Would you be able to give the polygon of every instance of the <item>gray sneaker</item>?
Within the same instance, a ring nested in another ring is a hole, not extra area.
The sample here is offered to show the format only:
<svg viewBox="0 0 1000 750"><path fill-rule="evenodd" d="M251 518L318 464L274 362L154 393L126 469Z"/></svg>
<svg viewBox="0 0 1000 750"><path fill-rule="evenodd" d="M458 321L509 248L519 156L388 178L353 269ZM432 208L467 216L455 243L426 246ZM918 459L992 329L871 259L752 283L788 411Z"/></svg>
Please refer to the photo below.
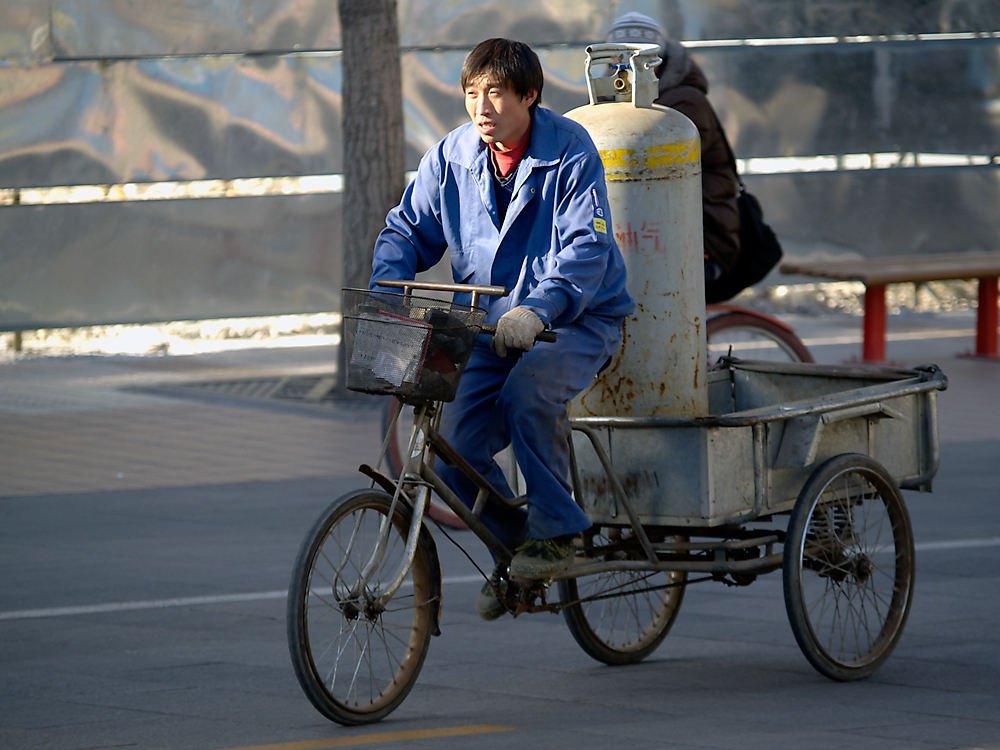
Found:
<svg viewBox="0 0 1000 750"><path fill-rule="evenodd" d="M495 589L493 582L498 580L498 576L495 571L490 579L486 581L480 591L476 601L476 611L483 620L492 621L497 619L509 612L508 606L501 600L507 600L509 592L509 583L505 580L499 580L499 597Z"/></svg>
<svg viewBox="0 0 1000 750"><path fill-rule="evenodd" d="M512 577L528 579L542 579L567 569L572 565L575 552L572 538L559 537L545 540L529 539L517 549L510 566L510 573Z"/></svg>

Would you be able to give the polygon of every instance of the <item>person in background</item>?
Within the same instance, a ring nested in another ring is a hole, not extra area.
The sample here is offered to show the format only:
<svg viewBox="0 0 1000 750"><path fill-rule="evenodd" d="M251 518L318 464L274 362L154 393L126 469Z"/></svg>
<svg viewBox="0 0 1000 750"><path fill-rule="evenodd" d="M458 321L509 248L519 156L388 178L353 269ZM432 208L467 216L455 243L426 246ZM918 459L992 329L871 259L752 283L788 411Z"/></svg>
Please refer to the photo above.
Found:
<svg viewBox="0 0 1000 750"><path fill-rule="evenodd" d="M527 509L487 506L481 520L514 553L509 573L513 578L542 579L570 566L574 556L573 537L592 524L571 496L569 480L569 423L566 403L584 389L619 345L623 320L636 306L627 290L625 264L614 238L602 163L593 141L580 124L539 106L544 82L540 60L527 44L506 39L489 39L476 46L464 62L461 84L470 121L450 133L425 154L399 205L390 212L375 245L370 289L381 279L407 280L437 263L449 248L455 283L504 286L512 290L508 298L484 297L480 304L487 309L486 322L498 325L495 337L479 336L454 400L443 412L442 433L470 464L508 497L514 496L493 456L511 444L525 479ZM482 619L493 620L507 612L505 571L494 571L475 604ZM438 466L441 477L470 508L476 499L477 487L456 467ZM555 342L534 342L537 335L548 326L558 335Z"/></svg>
<svg viewBox="0 0 1000 750"><path fill-rule="evenodd" d="M662 62L656 69L659 93L655 103L674 109L688 117L697 127L701 138L705 272L706 288L732 268L740 251L740 220L737 200L739 193L739 180L732 163L722 127L707 97L709 86L705 73L678 41L668 38L655 20L643 14L630 12L615 20L608 30L606 41L610 43L655 44L659 46Z"/></svg>

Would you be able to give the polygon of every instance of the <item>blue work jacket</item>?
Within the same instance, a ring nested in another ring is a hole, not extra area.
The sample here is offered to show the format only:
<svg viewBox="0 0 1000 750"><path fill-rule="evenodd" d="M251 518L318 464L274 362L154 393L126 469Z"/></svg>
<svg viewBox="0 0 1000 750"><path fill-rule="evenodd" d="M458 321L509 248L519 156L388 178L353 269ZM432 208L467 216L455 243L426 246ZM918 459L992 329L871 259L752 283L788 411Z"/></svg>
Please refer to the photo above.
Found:
<svg viewBox="0 0 1000 750"><path fill-rule="evenodd" d="M409 184L399 205L391 211L375 245L371 289L379 278L407 280L436 264L450 248L454 282L508 287L512 292L507 298L482 297L480 304L488 310L486 323L495 323L504 313L517 306L529 307L548 325L556 327L573 322L586 313L619 319L633 312L635 305L626 288L626 266L614 239L602 163L591 138L580 124L539 106L533 115L530 144L516 172L513 194L501 226L489 162L489 150L471 121L450 133L422 157L415 180ZM468 295L458 295L455 301L468 303Z"/></svg>

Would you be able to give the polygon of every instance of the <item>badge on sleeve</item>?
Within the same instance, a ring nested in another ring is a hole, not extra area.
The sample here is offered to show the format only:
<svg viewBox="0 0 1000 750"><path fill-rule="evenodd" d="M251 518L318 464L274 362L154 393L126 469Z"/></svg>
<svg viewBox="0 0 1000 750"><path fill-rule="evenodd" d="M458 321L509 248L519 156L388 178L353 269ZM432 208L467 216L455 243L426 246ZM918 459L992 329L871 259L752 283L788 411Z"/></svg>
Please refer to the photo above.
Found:
<svg viewBox="0 0 1000 750"><path fill-rule="evenodd" d="M594 227L597 232L605 234L607 233L607 227L605 219L603 218L604 212L601 206L596 190L592 189L592 194L594 205L594 211L595 215L594 220Z"/></svg>

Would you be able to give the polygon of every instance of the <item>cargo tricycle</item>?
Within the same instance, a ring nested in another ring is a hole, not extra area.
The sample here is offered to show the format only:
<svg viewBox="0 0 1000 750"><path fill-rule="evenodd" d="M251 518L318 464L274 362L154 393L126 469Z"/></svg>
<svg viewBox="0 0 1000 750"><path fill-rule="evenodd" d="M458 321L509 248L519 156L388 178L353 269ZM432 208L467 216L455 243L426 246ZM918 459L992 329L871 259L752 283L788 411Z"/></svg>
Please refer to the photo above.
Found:
<svg viewBox="0 0 1000 750"><path fill-rule="evenodd" d="M360 466L371 485L339 498L322 514L304 540L296 561L288 598L288 639L294 670L307 697L324 717L348 725L379 721L400 705L417 680L432 637L440 634L442 575L427 513L432 492L486 545L498 564L492 573L481 571L514 617L537 612L561 612L576 643L592 658L611 665L639 662L659 647L677 617L687 585L701 580L746 587L762 574L782 570L785 606L794 636L806 658L821 673L839 682L867 678L884 663L900 639L911 605L914 586L914 534L900 488L929 491L939 460L935 397L948 381L934 364L913 369L747 361L724 357L708 371L708 416L689 418L639 417L582 417L571 419L571 480L575 497L594 525L575 539L576 556L572 567L543 581L511 578L507 568L513 554L479 520L487 503L515 503L486 481L438 431L443 406L453 398L476 336L489 332L478 304L481 295L504 295L504 288L393 281L401 291L344 290L344 327L349 389L391 395L414 408L405 468L395 480L381 470L392 429L375 464ZM436 460L458 467L480 488L473 507L467 507L435 473ZM426 291L471 293L471 306L441 300Z"/></svg>

